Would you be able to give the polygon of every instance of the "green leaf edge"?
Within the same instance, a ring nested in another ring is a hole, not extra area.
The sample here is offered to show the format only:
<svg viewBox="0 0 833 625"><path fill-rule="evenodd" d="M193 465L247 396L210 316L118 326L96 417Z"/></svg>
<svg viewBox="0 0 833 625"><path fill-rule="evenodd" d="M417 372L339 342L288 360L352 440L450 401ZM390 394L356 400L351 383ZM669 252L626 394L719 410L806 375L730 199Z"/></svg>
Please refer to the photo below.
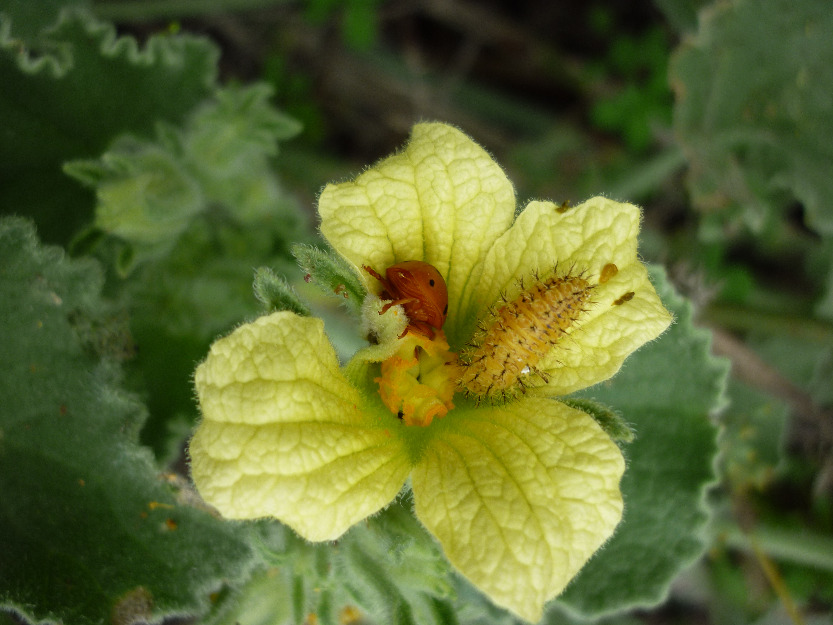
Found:
<svg viewBox="0 0 833 625"><path fill-rule="evenodd" d="M701 515L699 525L693 529L692 536L698 539L702 546L699 552L680 558L676 573L663 584L658 584L654 594L615 606L594 611L584 609L569 601L569 593L581 575L581 570L564 593L549 603L550 609L545 611L544 622L549 622L550 613L556 614L560 611L571 617L581 620L597 620L631 610L652 608L666 600L674 581L680 573L700 559L707 549L711 536L710 529L715 512L709 502L709 492L720 484L718 439L719 427L715 420L716 415L728 406L728 380L731 367L729 359L712 355L713 335L708 329L694 325L695 312L692 303L675 291L663 266L648 264L649 277L666 307L676 314L675 323L685 326L693 341L701 343L706 362L711 369L717 382L715 396L708 414L714 427L713 438L714 453L710 462L711 478L700 486L696 509ZM595 561L605 551L603 546L590 562ZM592 386L588 392L592 395Z"/></svg>
<svg viewBox="0 0 833 625"><path fill-rule="evenodd" d="M9 240L17 242L19 258L25 253L33 261L53 265L61 264L68 275L88 274L81 291L73 293L74 305L79 308L87 308L100 302L104 285L104 275L99 263L90 257L70 258L60 246L44 244L38 236L34 222L27 218L16 216L0 216L0 241ZM166 608L156 604L135 606L150 611L138 613L138 618L156 622L189 614L204 614L210 607L210 593L225 584L248 578L257 562L252 556L250 543L244 535L237 543L250 554L238 563L234 572L192 584L188 598L181 598L179 607ZM98 368L103 375L102 388L122 402L133 410L132 418L124 423L120 449L127 454L123 458L146 464L152 475L159 475L159 468L152 464L150 451L139 443L139 433L147 414L144 404L120 387L103 387L104 383L113 384L121 377L116 362L99 360ZM0 616L5 615L31 623L59 623L68 622L59 614L29 602L23 603L13 597L14 588L2 588L0 592ZM186 517L199 512L211 516L205 505L186 494L181 501L176 487L160 487L159 497L163 505L179 506ZM129 592L113 599L112 609L128 608L120 602L145 598L131 595L146 592L145 586L137 585ZM71 615L74 623L96 623L82 614L67 612L63 616ZM13 265L0 269L0 276L7 270L14 271L18 268ZM183 612L182 605L188 603L195 611ZM110 619L117 623L118 613L112 611ZM221 531L226 534L235 533L229 526ZM224 521L217 520L218 528L228 524Z"/></svg>
<svg viewBox="0 0 833 625"><path fill-rule="evenodd" d="M204 38L180 33L176 38L160 35L151 36L144 45L144 49L140 48L138 40L132 36L118 34L113 24L99 20L90 12L79 7L69 7L61 10L55 24L42 32L47 36L50 32L59 30L66 22L76 19L82 23L85 31L92 37L98 39L99 52L106 58L116 58L124 56L130 64L151 66L159 59L177 58L189 47L200 47L200 54L206 54L204 83L208 86L214 85L217 77L217 66L220 56L219 49ZM60 46L61 54L47 53L35 55L30 52L23 41L13 35L11 18L0 19L0 50L6 50L14 54L17 67L26 74L49 73L53 79L60 79L74 68L70 47Z"/></svg>

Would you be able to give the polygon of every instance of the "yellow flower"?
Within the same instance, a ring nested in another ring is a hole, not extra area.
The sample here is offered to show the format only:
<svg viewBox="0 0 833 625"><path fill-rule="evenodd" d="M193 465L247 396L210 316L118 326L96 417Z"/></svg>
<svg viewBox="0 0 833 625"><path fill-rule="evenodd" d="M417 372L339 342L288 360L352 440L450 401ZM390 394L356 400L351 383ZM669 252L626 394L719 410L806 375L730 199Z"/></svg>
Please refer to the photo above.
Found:
<svg viewBox="0 0 833 625"><path fill-rule="evenodd" d="M363 310L365 327L375 340L341 368L319 320L283 311L265 316L217 341L195 375L203 418L190 445L194 481L203 497L228 518L276 517L310 541L334 540L354 524L388 505L410 477L416 516L437 538L451 564L495 602L530 622L540 619L545 602L558 594L611 534L620 520L623 506L619 486L625 463L617 446L590 415L553 399L610 378L637 347L657 337L671 322L636 255L640 213L636 207L597 197L572 208L547 202L530 202L516 218L514 190L500 168L485 151L454 127L433 123L416 125L406 148L360 175L355 181L326 187L319 200L322 234L354 269L369 291ZM363 265L384 276L386 268L411 259L433 264L448 284L448 311L446 324L431 336L408 329L407 303L382 312L384 287ZM583 291L567 321L549 336L522 324L507 312L512 306L538 321L543 313L521 298L551 303L564 284ZM475 360L503 350L516 371L507 378L493 361L484 370L506 388L496 393L471 380ZM513 350L497 332L515 332L535 353Z"/></svg>

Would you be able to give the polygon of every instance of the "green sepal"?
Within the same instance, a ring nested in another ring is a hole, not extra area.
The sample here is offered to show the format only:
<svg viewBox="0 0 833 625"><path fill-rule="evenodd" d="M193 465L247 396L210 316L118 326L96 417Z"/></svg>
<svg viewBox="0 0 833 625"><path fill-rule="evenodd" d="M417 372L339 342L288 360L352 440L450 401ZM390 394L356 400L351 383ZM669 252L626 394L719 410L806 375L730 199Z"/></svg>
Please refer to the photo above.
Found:
<svg viewBox="0 0 833 625"><path fill-rule="evenodd" d="M270 267L260 267L255 270L253 289L255 296L265 307L268 312L288 310L302 316L311 316L311 310L301 299L295 290L284 277L276 275Z"/></svg>
<svg viewBox="0 0 833 625"><path fill-rule="evenodd" d="M296 244L291 247L291 252L306 275L305 279L317 286L327 294L338 296L349 309L356 314L360 313L361 305L367 294L366 289L353 269L342 257L330 251L326 251L311 245L303 244Z"/></svg>
<svg viewBox="0 0 833 625"><path fill-rule="evenodd" d="M635 437L635 432L623 418L620 412L604 404L588 398L560 398L562 402L571 407L582 411L591 416L614 441L620 441L625 443L629 443L633 441Z"/></svg>

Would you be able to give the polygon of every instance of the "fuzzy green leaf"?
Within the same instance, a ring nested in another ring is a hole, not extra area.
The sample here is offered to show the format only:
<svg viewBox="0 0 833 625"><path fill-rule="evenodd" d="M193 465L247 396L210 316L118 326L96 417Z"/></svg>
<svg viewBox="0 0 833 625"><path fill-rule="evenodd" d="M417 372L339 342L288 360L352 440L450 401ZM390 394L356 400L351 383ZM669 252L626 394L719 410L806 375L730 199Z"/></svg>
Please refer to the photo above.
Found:
<svg viewBox="0 0 833 625"><path fill-rule="evenodd" d="M297 135L302 128L299 122L273 108L269 102L273 91L266 83L257 83L246 88L228 87L216 93L216 101L201 107L192 120L193 129L188 138L186 152L203 161L211 172L227 178L244 173L249 163L248 158L253 154L266 154L272 156L277 154L277 141L285 141Z"/></svg>
<svg viewBox="0 0 833 625"><path fill-rule="evenodd" d="M233 207L237 217L244 220L269 219L285 195L276 180L271 160L278 152L278 143L297 135L301 128L300 123L271 106L272 88L263 82L243 87L229 86L217 91L212 99L204 103L189 117L185 130L179 135L172 131L169 141L181 151L183 161L190 167L209 200Z"/></svg>
<svg viewBox="0 0 833 625"><path fill-rule="evenodd" d="M663 273L654 270L652 279L663 302L677 317L677 322L657 340L643 347L628 359L620 373L609 381L579 394L615 407L636 431L636 439L623 449L628 465L621 484L625 505L623 520L610 540L580 572L558 601L578 613L594 616L638 606L652 605L662 600L675 576L701 554L705 547L702 531L709 517L703 498L704 490L714 479L713 463L716 452L716 429L709 416L722 403L727 364L709 355L710 341L708 333L694 328L691 321L691 307L673 292Z"/></svg>
<svg viewBox="0 0 833 625"><path fill-rule="evenodd" d="M409 512L412 501L410 493L363 526L356 526L346 535L338 564L340 574L349 596L360 607L371 614L377 623L415 623L421 625L448 625L441 607L445 600L453 596L450 571L435 542L422 526Z"/></svg>
<svg viewBox="0 0 833 625"><path fill-rule="evenodd" d="M208 40L187 36L152 36L141 49L133 37L118 37L113 27L79 12L65 12L35 37L32 29L47 23L17 25L12 19L25 20L25 16L17 10L13 14L0 13L0 81L4 93L15 96L0 98L0 117L7 132L0 133L0 204L36 218L43 234L49 240L67 240L67 233L89 219L90 196L65 176L60 167L67 160L97 157L117 135L128 132L140 136L150 136L157 121L179 122L199 102L209 95L215 84L217 50ZM24 43L17 37L18 27L31 37ZM46 10L41 15L57 15L57 11Z"/></svg>
<svg viewBox="0 0 833 625"><path fill-rule="evenodd" d="M177 239L188 226L192 218L203 209L204 200L200 187L174 155L154 144L124 137L98 161L69 162L65 167L66 173L96 186L98 200L96 226L128 241L147 246L167 246Z"/></svg>
<svg viewBox="0 0 833 625"><path fill-rule="evenodd" d="M98 199L96 228L77 238L75 250L98 243L97 253L108 260L127 281L121 282L123 300L131 307L131 328L141 348L134 365L149 391L148 400L152 415L144 431L145 440L159 453L182 441L170 438L172 426L190 419L194 411L191 378L194 363L204 356L209 340L257 310L249 287L252 268L266 263L282 272L290 270L288 242L305 239L304 219L296 201L282 189L271 162L279 141L297 131L299 126L270 105L271 90L263 84L220 89L194 109L181 126L159 123L154 140L122 135L99 159L71 161L64 166L66 172L94 188ZM174 434L182 435L182 428L176 425ZM108 236L100 237L96 231L106 231Z"/></svg>
<svg viewBox="0 0 833 625"><path fill-rule="evenodd" d="M697 25L697 17L698 11L708 4L709 0L655 0L654 4L664 15L670 24L678 31L683 32L687 32L695 29Z"/></svg>
<svg viewBox="0 0 833 625"><path fill-rule="evenodd" d="M36 45L42 31L54 24L61 10L68 7L86 8L91 4L90 0L42 0L36 3L23 0L11 0L4 2L0 8L0 20L5 19L11 25L9 33L27 45Z"/></svg>
<svg viewBox="0 0 833 625"><path fill-rule="evenodd" d="M131 274L125 286L125 296L132 302L131 331L140 348L137 358L131 362L131 369L140 376L149 392L148 401L151 415L143 433L145 441L159 453L172 442L179 445L184 437L184 431L177 428L175 441L171 440L170 422L187 420L190 428L195 410L192 381L194 363L204 358L211 339L228 330L244 318L256 316L262 312L251 290L252 267L267 262L282 272L292 270L291 264L274 249L280 233L275 232L283 226L287 235L294 230L284 221L275 219L270 228L240 227L233 224L211 224L199 218L181 238L168 257L144 264ZM158 313L165 309L164 317Z"/></svg>
<svg viewBox="0 0 833 625"><path fill-rule="evenodd" d="M736 221L759 233L780 223L780 213L795 200L804 203L807 225L821 233L833 234L833 213L830 202L833 191L833 178L829 173L833 164L833 110L829 103L833 82L833 14L828 0L739 0L717 3L702 15L698 32L677 51L671 67L671 80L677 94L675 128L690 161L689 189L698 207L718 215L721 222Z"/></svg>
<svg viewBox="0 0 833 625"><path fill-rule="evenodd" d="M302 623L308 614L314 613L322 625L337 625L348 621L344 615L351 612L367 615L370 623L412 623L420 625L453 625L458 622L451 604L455 594L454 577L436 542L410 512L413 502L409 492L403 492L402 496L382 512L354 527L335 543L309 543L278 522L262 521L249 526L254 531L266 562L271 568L254 576L239 593L245 599L223 609L214 625L230 625L247 622L245 616L256 604L269 618L269 622L279 622L282 614L290 612L287 623ZM253 588L268 588L269 596L252 597Z"/></svg>
<svg viewBox="0 0 833 625"><path fill-rule="evenodd" d="M264 222L273 224L277 212L289 222L281 224L284 237L291 234L293 221L298 221L297 208L282 191L268 160L277 152L277 141L298 130L298 124L269 105L270 88L262 83L247 88L231 87L219 90L192 112L182 129L161 123L157 128L155 140L139 139L129 135L122 136L97 160L82 159L66 163L63 171L96 190L97 202L95 226L135 246L132 262L164 257L199 214L224 210L230 221L265 228Z"/></svg>
<svg viewBox="0 0 833 625"><path fill-rule="evenodd" d="M731 406L721 417L722 430L719 441L721 452L720 459L721 469L733 490L742 491L750 487L763 489L771 482L782 459L782 447L785 428L788 418L788 406L769 395L738 382L730 385Z"/></svg>
<svg viewBox="0 0 833 625"><path fill-rule="evenodd" d="M59 250L38 245L32 226L19 219L0 220L0 493L0 608L15 610L33 621L48 620L85 625L117 620L129 613L150 623L169 615L198 614L208 609L209 592L239 575L249 558L249 549L230 526L188 503L189 494L161 476L148 451L136 444L145 409L119 386L120 371L111 358L101 358L101 338L111 315L99 295L102 274L93 261L67 261Z"/></svg>
<svg viewBox="0 0 833 625"><path fill-rule="evenodd" d="M281 212L265 222L239 223L227 218L220 221L199 217L192 223L167 256L142 264L125 284L125 296L131 303L131 330L140 350L132 366L142 378L149 393L148 401L151 415L143 433L145 441L158 452L172 442L181 443L181 436L175 441L170 440L170 421L193 420L195 410L192 381L194 363L205 357L211 339L227 331L242 319L258 315L261 311L251 289L252 267L267 263L284 275L294 268L287 258L286 239L304 237L293 211L296 207L285 200Z"/></svg>

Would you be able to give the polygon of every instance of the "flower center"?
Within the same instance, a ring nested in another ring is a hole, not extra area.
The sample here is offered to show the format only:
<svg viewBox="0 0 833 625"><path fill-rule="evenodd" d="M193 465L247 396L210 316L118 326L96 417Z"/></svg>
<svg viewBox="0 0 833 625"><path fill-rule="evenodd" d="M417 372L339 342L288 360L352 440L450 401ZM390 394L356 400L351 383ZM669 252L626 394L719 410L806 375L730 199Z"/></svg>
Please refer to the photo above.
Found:
<svg viewBox="0 0 833 625"><path fill-rule="evenodd" d="M437 330L433 339L418 333L408 331L400 341L401 345L395 354L381 363L381 376L375 379L383 403L407 425L429 426L433 419L443 417L454 407L452 400L456 387L455 368L458 356L450 351L443 331Z"/></svg>
<svg viewBox="0 0 833 625"><path fill-rule="evenodd" d="M450 350L440 322L431 327L422 327L410 318L414 312L400 320L394 332L377 330L375 335L399 338L395 353L382 360L380 377L375 379L383 403L407 425L429 426L433 419L445 416L454 406L452 399L455 392L493 403L506 403L530 387L549 383L550 373L538 368L540 361L574 329L580 317L587 311L595 286L582 275L556 275L543 279L536 278L530 287L519 281L520 291L513 300L506 299L491 308L485 318L480 320L479 329L458 355ZM377 310L382 299L367 297L375 305L368 308L370 320L377 319L391 308L390 303ZM615 264L609 264L602 269L599 284L609 281L619 271ZM634 297L631 291L613 303L619 305Z"/></svg>

